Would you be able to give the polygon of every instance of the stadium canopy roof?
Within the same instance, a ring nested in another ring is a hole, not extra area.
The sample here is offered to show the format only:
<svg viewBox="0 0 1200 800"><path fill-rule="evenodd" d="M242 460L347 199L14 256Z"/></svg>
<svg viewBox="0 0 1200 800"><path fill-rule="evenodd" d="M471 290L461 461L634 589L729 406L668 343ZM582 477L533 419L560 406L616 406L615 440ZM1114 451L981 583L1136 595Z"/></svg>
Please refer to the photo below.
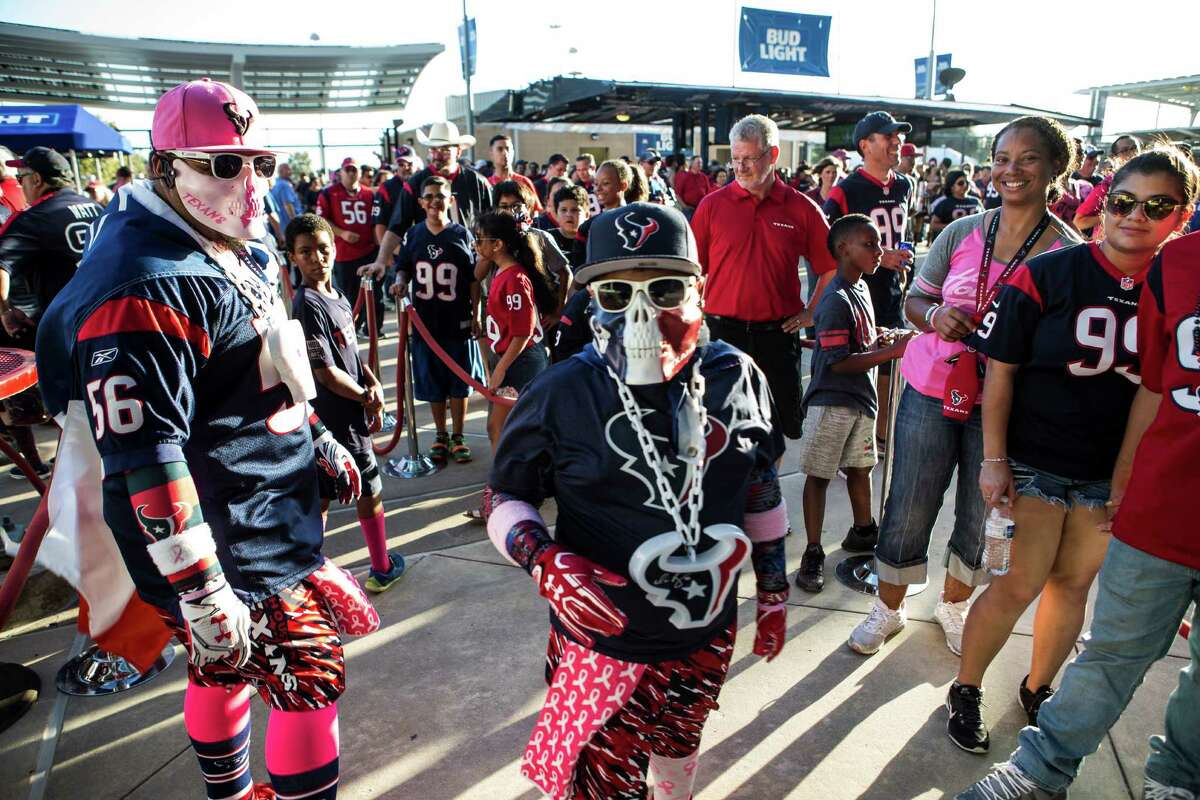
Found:
<svg viewBox="0 0 1200 800"><path fill-rule="evenodd" d="M1053 117L1067 126L1098 124L1098 120L1018 105L995 105L947 101L825 94L805 92L613 81L561 76L534 83L524 90L512 91L479 114L482 122L542 122L670 124L674 114L717 113L733 109L735 116L751 112L766 113L783 128L818 131L832 124L850 122L873 110L886 110L904 119L928 118L932 129L1004 123L1024 114L1035 113Z"/></svg>
<svg viewBox="0 0 1200 800"><path fill-rule="evenodd" d="M1108 97L1117 97L1180 106L1190 109L1194 116L1200 109L1200 74L1135 83L1119 84L1093 87L1077 92L1081 94L1105 93Z"/></svg>
<svg viewBox="0 0 1200 800"><path fill-rule="evenodd" d="M74 103L113 108L150 110L165 91L186 80L205 76L232 83L250 94L263 111L298 113L354 112L399 109L406 105L412 86L432 58L444 51L444 46L436 43L359 47L232 44L95 36L72 31L0 22L0 101L29 103L40 102Z"/></svg>

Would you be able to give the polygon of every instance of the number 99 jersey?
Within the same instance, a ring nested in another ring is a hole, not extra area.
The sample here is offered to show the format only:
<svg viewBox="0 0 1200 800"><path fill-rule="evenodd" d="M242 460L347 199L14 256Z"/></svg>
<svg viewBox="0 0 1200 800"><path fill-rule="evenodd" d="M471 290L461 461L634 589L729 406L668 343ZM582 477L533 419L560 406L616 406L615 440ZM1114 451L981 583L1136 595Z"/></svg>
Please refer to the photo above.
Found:
<svg viewBox="0 0 1200 800"><path fill-rule="evenodd" d="M859 213L868 216L879 232L883 249L895 249L907 238L909 216L914 202L913 185L907 177L890 172L888 182L882 183L860 168L836 184L822 209L830 223L845 215ZM901 327L903 323L901 308L903 294L899 273L892 270L880 268L874 274L862 276L870 291L877 324L883 327Z"/></svg>
<svg viewBox="0 0 1200 800"><path fill-rule="evenodd" d="M1038 255L1018 268L985 313L977 332L963 341L991 358L1019 366L1008 427L1008 456L1030 466L1075 480L1109 480L1122 440L1131 403L1140 383L1137 349L1137 309L1145 272L1129 277L1113 266L1095 243L1087 243Z"/></svg>
<svg viewBox="0 0 1200 800"><path fill-rule="evenodd" d="M415 310L435 338L458 341L469 339L471 310L470 287L474 280L474 262L473 237L463 225L450 224L434 235L423 221L409 229L398 258L398 270L407 276L409 284L408 295Z"/></svg>
<svg viewBox="0 0 1200 800"><path fill-rule="evenodd" d="M153 465L185 461L194 481L203 515L218 542L217 555L232 587L246 602L255 602L293 585L319 565L322 530L313 447L305 403L294 403L267 350L265 322L252 316L249 306L215 263L202 250L190 230L152 191L139 185L134 192L123 192L99 223L77 274L51 304L38 331L37 356L44 402L53 415L88 419L103 468L103 512L141 597L162 609L174 608L175 592L152 563L122 473ZM89 458L85 453L60 453L59 466L68 458ZM253 246L250 253L260 263L270 256ZM69 481L75 472L61 469ZM100 489L81 484L79 491Z"/></svg>

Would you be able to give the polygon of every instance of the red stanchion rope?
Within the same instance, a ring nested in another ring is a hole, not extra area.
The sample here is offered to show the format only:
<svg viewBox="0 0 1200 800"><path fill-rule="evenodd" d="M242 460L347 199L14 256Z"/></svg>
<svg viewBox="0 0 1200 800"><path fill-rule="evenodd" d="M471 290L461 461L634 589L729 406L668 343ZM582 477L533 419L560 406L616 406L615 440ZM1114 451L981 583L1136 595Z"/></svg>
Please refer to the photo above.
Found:
<svg viewBox="0 0 1200 800"><path fill-rule="evenodd" d="M374 453L381 456L391 452L398 444L402 435L405 417L404 413L405 379L404 365L408 340L408 331L405 322L404 313L397 300L397 337L398 341L395 374L396 405L395 424L390 441L382 446L373 443L372 448ZM372 329L372 346L376 345L376 335Z"/></svg>
<svg viewBox="0 0 1200 800"><path fill-rule="evenodd" d="M30 522L20 543L18 552L0 588L0 630L3 630L25 585L34 563L36 555L48 528L47 494L43 492L40 502Z"/></svg>
<svg viewBox="0 0 1200 800"><path fill-rule="evenodd" d="M407 313L409 319L422 338L434 353L454 374L473 388L491 402L511 407L515 402L512 398L499 396L473 378L454 361L436 341L414 309L408 308Z"/></svg>

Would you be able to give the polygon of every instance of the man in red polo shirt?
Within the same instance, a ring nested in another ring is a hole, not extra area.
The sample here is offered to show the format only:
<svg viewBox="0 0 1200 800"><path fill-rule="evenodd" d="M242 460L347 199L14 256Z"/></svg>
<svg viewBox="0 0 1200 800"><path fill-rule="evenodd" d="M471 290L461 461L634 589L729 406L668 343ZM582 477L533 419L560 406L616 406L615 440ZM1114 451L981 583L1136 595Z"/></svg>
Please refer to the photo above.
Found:
<svg viewBox="0 0 1200 800"><path fill-rule="evenodd" d="M347 157L342 163L339 173L339 182L328 185L319 193L315 212L330 222L336 237L335 247L334 280L336 286L353 306L358 295L361 281L358 271L359 267L373 263L377 250L371 219L374 192L359 183L360 171L354 159ZM376 293L378 319L382 319L382 293Z"/></svg>
<svg viewBox="0 0 1200 800"><path fill-rule="evenodd" d="M775 166L779 156L777 124L763 115L750 115L738 121L729 133L736 180L702 198L691 222L705 276L704 300L707 323L712 337L728 342L748 354L765 374L776 406L776 422L787 437L797 439L801 436L801 380L799 330L812 324L812 314L804 306L799 275L800 257L807 259L811 272L819 278L810 303L815 306L822 290L835 273L836 265L826 245L829 226L817 205L776 177Z"/></svg>
<svg viewBox="0 0 1200 800"><path fill-rule="evenodd" d="M691 159L688 171L679 171L674 180L676 194L679 201L685 206L684 213L689 215L694 214L702 199L715 188L708 176L702 170L703 160L700 156L696 156Z"/></svg>

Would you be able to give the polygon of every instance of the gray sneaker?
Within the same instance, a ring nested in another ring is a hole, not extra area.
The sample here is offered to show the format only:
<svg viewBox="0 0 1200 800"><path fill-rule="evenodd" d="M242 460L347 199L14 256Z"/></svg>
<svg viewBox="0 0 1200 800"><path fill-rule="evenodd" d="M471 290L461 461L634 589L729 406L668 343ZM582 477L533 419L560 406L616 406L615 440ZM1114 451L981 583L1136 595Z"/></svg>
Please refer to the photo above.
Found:
<svg viewBox="0 0 1200 800"><path fill-rule="evenodd" d="M1144 777L1143 800L1196 800L1197 795L1186 789L1166 785L1150 777Z"/></svg>
<svg viewBox="0 0 1200 800"><path fill-rule="evenodd" d="M1069 791L1065 789L1058 793L1047 791L1036 784L1011 761L993 765L991 772L982 779L964 791L955 796L955 800L1067 800Z"/></svg>
<svg viewBox="0 0 1200 800"><path fill-rule="evenodd" d="M871 655L877 652L885 641L902 630L906 623L906 609L903 602L898 610L892 611L879 598L875 598L868 617L853 630L847 643L852 650L863 655Z"/></svg>

